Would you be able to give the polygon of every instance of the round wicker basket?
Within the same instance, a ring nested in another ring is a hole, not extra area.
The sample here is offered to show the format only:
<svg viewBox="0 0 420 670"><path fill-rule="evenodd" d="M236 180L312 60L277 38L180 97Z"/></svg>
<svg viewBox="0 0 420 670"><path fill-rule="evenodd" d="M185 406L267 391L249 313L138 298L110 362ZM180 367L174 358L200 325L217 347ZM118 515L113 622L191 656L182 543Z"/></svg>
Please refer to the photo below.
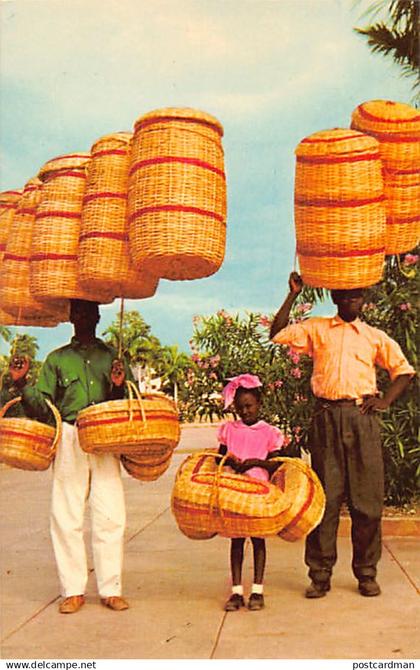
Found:
<svg viewBox="0 0 420 670"><path fill-rule="evenodd" d="M45 302L39 301L30 291L30 258L36 211L40 198L40 190L41 182L35 178L28 181L19 200L9 229L7 242L1 265L2 279L0 293L0 307L16 319L16 326L25 323L29 325L56 325L61 321L68 320L68 304L64 301L51 301Z"/></svg>
<svg viewBox="0 0 420 670"><path fill-rule="evenodd" d="M225 250L226 226L226 186L223 151L221 141L223 130L219 122L209 114L186 108L168 108L153 111L139 118L135 125L129 178L128 207L130 251L136 265L166 279L183 280L209 276L217 271L223 262Z"/></svg>
<svg viewBox="0 0 420 670"><path fill-rule="evenodd" d="M132 262L128 247L127 196L129 166L130 168L132 133L120 132L104 136L96 141L92 147L86 187L83 203L79 253L79 279L83 286L101 289L105 288L116 296L135 299L151 297L156 291L159 279L148 272L136 269Z"/></svg>
<svg viewBox="0 0 420 670"><path fill-rule="evenodd" d="M49 400L45 400L54 415L56 423L55 428L40 422L24 418L5 418L5 414L10 407L21 400L16 398L3 405L0 411L0 461L12 467L25 470L47 470L54 458L57 444L61 436L61 418L59 412Z"/></svg>
<svg viewBox="0 0 420 670"><path fill-rule="evenodd" d="M6 247L8 236L12 221L20 199L23 192L23 190L17 190L11 191L0 192L0 266L1 264Z"/></svg>
<svg viewBox="0 0 420 670"><path fill-rule="evenodd" d="M87 407L78 414L77 423L80 444L82 449L89 453L113 453L117 455L127 455L130 460L135 456L138 464L143 455L147 458L155 453L157 448L165 447L171 453L178 443L180 435L180 429L177 411L173 400L161 394L148 394L141 397L137 387L131 382L127 382L130 398L122 400L114 400Z"/></svg>
<svg viewBox="0 0 420 670"><path fill-rule="evenodd" d="M314 472L305 464L290 458L278 458L283 464L274 482L261 481L247 476L223 471L224 460L214 451L209 451L191 455L181 464L176 477L172 495L172 510L181 531L190 539L206 539L218 534L227 537L269 536L279 535L290 542L309 533L320 521L324 512L325 498L320 482Z"/></svg>
<svg viewBox="0 0 420 670"><path fill-rule="evenodd" d="M311 286L333 289L358 288L373 285L381 279L385 254L385 214L383 177L378 144L375 139L353 130L334 129L317 132L301 141L296 150L295 205L295 222L297 247L300 269L304 282Z"/></svg>
<svg viewBox="0 0 420 670"><path fill-rule="evenodd" d="M168 469L171 461L173 449L167 448L162 449L163 454L159 457L147 458L135 454L128 456L121 456L121 462L125 470L134 478L143 481L155 481Z"/></svg>
<svg viewBox="0 0 420 670"><path fill-rule="evenodd" d="M351 127L372 136L378 140L380 153L384 169L384 178L386 201L386 254L399 254L412 250L418 243L420 236L420 112L407 104L384 100L372 100L359 105L352 113Z"/></svg>
<svg viewBox="0 0 420 670"><path fill-rule="evenodd" d="M76 298L104 303L112 302L115 296L105 291L83 288L78 279L78 250L83 196L85 191L87 167L90 159L90 153L64 155L49 161L40 169L39 176L43 183L40 202L36 214L36 223L32 240L31 261L31 290L38 299Z"/></svg>

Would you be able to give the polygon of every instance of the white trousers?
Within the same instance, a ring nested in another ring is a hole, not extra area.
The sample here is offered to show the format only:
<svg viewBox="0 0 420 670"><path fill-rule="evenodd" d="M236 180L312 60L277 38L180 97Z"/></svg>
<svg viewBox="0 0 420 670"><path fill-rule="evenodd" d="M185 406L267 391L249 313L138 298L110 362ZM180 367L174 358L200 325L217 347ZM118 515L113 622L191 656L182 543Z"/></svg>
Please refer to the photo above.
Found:
<svg viewBox="0 0 420 670"><path fill-rule="evenodd" d="M91 513L93 557L98 589L101 597L121 595L121 582L125 520L125 505L119 460L111 454L96 455L84 453L79 444L76 426L63 422L62 438L58 446L53 468L53 481L50 529L63 597L85 593L88 576L86 553L83 535L83 524L86 500L89 499Z"/></svg>

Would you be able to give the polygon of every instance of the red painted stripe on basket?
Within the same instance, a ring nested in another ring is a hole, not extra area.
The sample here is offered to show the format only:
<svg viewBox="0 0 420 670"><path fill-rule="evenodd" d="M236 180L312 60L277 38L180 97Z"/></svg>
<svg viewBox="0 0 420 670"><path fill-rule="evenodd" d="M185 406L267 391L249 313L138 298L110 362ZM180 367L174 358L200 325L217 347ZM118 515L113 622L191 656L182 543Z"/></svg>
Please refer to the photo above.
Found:
<svg viewBox="0 0 420 670"><path fill-rule="evenodd" d="M57 210L50 210L48 211L42 211L36 213L36 220L49 217L53 217L73 219L81 219L81 212L73 212Z"/></svg>
<svg viewBox="0 0 420 670"><path fill-rule="evenodd" d="M420 115L417 115L409 119L404 120L402 119L384 119L384 118L367 111L362 104L357 107L357 109L362 117L363 116L364 118L376 121L379 121L383 123L407 123L420 121ZM395 104L393 101L387 101L390 106Z"/></svg>
<svg viewBox="0 0 420 670"><path fill-rule="evenodd" d="M34 215L36 212L37 211L35 207L27 207L19 208L18 206L16 213L17 214L23 214Z"/></svg>
<svg viewBox="0 0 420 670"><path fill-rule="evenodd" d="M4 252L6 248L6 241L5 243L1 243L0 246L0 252Z"/></svg>
<svg viewBox="0 0 420 670"><path fill-rule="evenodd" d="M73 177L84 179L86 179L87 175L86 174L83 170L85 169L83 167L80 171L68 170L64 169L63 171L61 170L56 170L53 174L52 172L51 178L66 177L70 176ZM47 181L49 181L48 178Z"/></svg>
<svg viewBox="0 0 420 670"><path fill-rule="evenodd" d="M178 163L191 165L201 167L217 174L221 176L225 179L224 171L204 161L198 159L187 157L165 156L151 159L142 160L134 163L129 172L130 176L140 169L151 165L173 163Z"/></svg>
<svg viewBox="0 0 420 670"><path fill-rule="evenodd" d="M128 152L128 146L127 149L120 149L104 150L93 153L92 154L92 158L95 158L108 155L121 155L126 156Z"/></svg>
<svg viewBox="0 0 420 670"><path fill-rule="evenodd" d="M29 434L24 432L7 429L1 429L0 434L13 437L15 436L19 437L23 437L30 441L49 444L51 442L51 438L32 434Z"/></svg>
<svg viewBox="0 0 420 670"><path fill-rule="evenodd" d="M315 199L306 199L300 196L295 196L295 204L300 206L315 207L330 207L334 208L343 207L345 208L350 207L356 207L368 205L383 202L385 199L385 195L384 194L372 198L345 200Z"/></svg>
<svg viewBox="0 0 420 670"><path fill-rule="evenodd" d="M18 207L18 203L16 202L9 203L11 202L5 203L1 203L0 201L0 209L15 209Z"/></svg>
<svg viewBox="0 0 420 670"><path fill-rule="evenodd" d="M411 217L397 218L399 217L391 216L387 217L386 224L387 225L402 225L407 224L414 223L420 220L420 214Z"/></svg>
<svg viewBox="0 0 420 670"><path fill-rule="evenodd" d="M29 256L20 256L15 254L9 253L5 253L3 260L4 261L8 260L28 262L30 260Z"/></svg>
<svg viewBox="0 0 420 670"><path fill-rule="evenodd" d="M57 260L64 260L73 261L78 259L78 255L63 254L47 253L42 254L36 254L30 257L30 261Z"/></svg>
<svg viewBox="0 0 420 670"><path fill-rule="evenodd" d="M14 196L21 196L23 192L19 191L13 190L8 190L0 193L0 199L1 197Z"/></svg>
<svg viewBox="0 0 420 670"><path fill-rule="evenodd" d="M416 143L420 141L420 132L418 135L410 136L399 135L390 133L379 133L375 132L374 137L380 141L391 143Z"/></svg>
<svg viewBox="0 0 420 670"><path fill-rule="evenodd" d="M315 492L315 486L313 481L309 479L309 492L307 497L304 503L299 511L295 516L290 523L285 526L280 532L280 534L284 532L289 530L298 524L298 523L302 518L304 514L310 506L313 500Z"/></svg>
<svg viewBox="0 0 420 670"><path fill-rule="evenodd" d="M111 419L91 419L91 420L82 418L78 420L78 428L81 430L93 426L128 422L128 415L127 410L124 410L121 417L115 417ZM177 422L178 418L170 414L155 414L151 416L148 414L146 418L148 423L154 420L158 420L162 419ZM140 413L134 411L133 418L142 421L142 417Z"/></svg>
<svg viewBox="0 0 420 670"><path fill-rule="evenodd" d="M194 123L209 127L217 132L220 136L224 135L222 131L217 125L203 119L199 119L191 117L185 117L181 118L177 117L172 117L156 116L158 117L153 117L140 121L135 124L135 132L150 125L157 123L179 123L177 122Z"/></svg>
<svg viewBox="0 0 420 670"><path fill-rule="evenodd" d="M64 159L79 158L87 160L89 159L89 155L83 154L65 154L55 157L56 158L50 160L47 165L52 164L57 161L58 162Z"/></svg>
<svg viewBox="0 0 420 670"><path fill-rule="evenodd" d="M270 489L262 480L258 481L254 479L250 479L249 483L246 481L242 481L228 475L223 474L219 481L219 488L243 493L247 493L251 495L265 495L269 493ZM211 486L215 485L214 474L210 473L201 473L199 472L192 475L191 480L193 482L207 486Z"/></svg>
<svg viewBox="0 0 420 670"><path fill-rule="evenodd" d="M97 238L103 238L116 240L121 241L128 241L128 235L123 233L112 232L100 231L89 231L91 232L81 234L78 241L82 241L86 239Z"/></svg>
<svg viewBox="0 0 420 670"><path fill-rule="evenodd" d="M220 215L214 212L194 207L178 205L158 205L156 206L144 207L132 213L129 218L129 222L133 221L137 218L145 214L156 212L168 211L179 212L192 213L209 217L218 220L220 223L225 224L223 216Z"/></svg>
<svg viewBox="0 0 420 670"><path fill-rule="evenodd" d="M120 193L114 192L99 192L86 195L83 199L83 203L84 205L91 201L96 199L109 198L127 199L127 194L119 192Z"/></svg>
<svg viewBox="0 0 420 670"><path fill-rule="evenodd" d="M420 174L420 170L418 169L394 169L386 167L384 167L384 171L385 175L389 174L394 175L416 174Z"/></svg>
<svg viewBox="0 0 420 670"><path fill-rule="evenodd" d="M352 257L367 256L371 256L384 253L385 247L373 249L359 250L354 250L342 252L338 251L333 253L331 252L326 252L308 251L303 247L298 246L297 251L300 255L309 257L330 258L343 258Z"/></svg>
<svg viewBox="0 0 420 670"><path fill-rule="evenodd" d="M175 510L181 513L184 512L192 516L209 516L211 509L209 505L204 505L200 508L198 505L193 507L186 503L175 498L173 501L173 506ZM221 514L220 511L217 507L212 509L212 513L225 518L242 520L241 519L246 520L256 518L239 512L233 512L225 509ZM283 510L275 516L270 518L272 522L277 519L282 517L288 510Z"/></svg>
<svg viewBox="0 0 420 670"><path fill-rule="evenodd" d="M317 144L321 144L326 142L331 143L352 139L360 139L360 134L356 132L352 134L339 137L325 138L317 137L319 138L308 137L301 140L300 144L308 143Z"/></svg>
<svg viewBox="0 0 420 670"><path fill-rule="evenodd" d="M335 156L297 156L296 161L299 163L324 164L333 164L348 163L377 160L380 160L380 156L379 152L372 152L359 155Z"/></svg>

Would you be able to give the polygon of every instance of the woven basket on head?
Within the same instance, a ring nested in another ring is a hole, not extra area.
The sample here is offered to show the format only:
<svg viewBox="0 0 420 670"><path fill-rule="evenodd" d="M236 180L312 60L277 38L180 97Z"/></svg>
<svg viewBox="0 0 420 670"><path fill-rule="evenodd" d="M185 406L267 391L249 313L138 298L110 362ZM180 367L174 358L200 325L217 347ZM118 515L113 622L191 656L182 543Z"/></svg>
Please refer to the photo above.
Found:
<svg viewBox="0 0 420 670"><path fill-rule="evenodd" d="M169 398L160 394L151 394L141 397L137 388L132 382L127 382L130 398L122 400L114 400L87 407L78 414L77 423L80 445L83 450L90 453L113 453L119 455L126 455L130 458L135 457L138 464L142 456L148 457L156 453L156 449L165 448L170 455L178 443L180 435L180 430L178 416L174 402Z"/></svg>
<svg viewBox="0 0 420 670"><path fill-rule="evenodd" d="M142 116L135 125L129 180L128 203L130 251L136 265L171 280L192 279L209 276L218 270L224 258L226 230L226 182L224 170L224 159L221 139L223 132L221 124L213 117L205 113L190 109L169 108L154 111Z"/></svg>
<svg viewBox="0 0 420 670"><path fill-rule="evenodd" d="M295 204L295 222L297 247L300 269L304 282L311 286L333 289L358 288L373 285L381 279L383 270L385 238L385 221L384 190L378 143L372 138L353 130L333 129L318 132L302 140L296 148Z"/></svg>
<svg viewBox="0 0 420 670"><path fill-rule="evenodd" d="M0 193L0 266L2 261L6 246L9 232L16 208L23 192L23 190L5 191Z"/></svg>
<svg viewBox="0 0 420 670"><path fill-rule="evenodd" d="M128 249L127 195L131 150L132 133L120 132L102 137L92 146L85 193L83 203L79 253L79 278L82 285L90 288L107 289L116 296L135 299L146 298L155 294L159 278L146 271L137 270L133 264Z"/></svg>
<svg viewBox="0 0 420 670"><path fill-rule="evenodd" d="M270 482L228 472L223 470L224 459L217 464L220 459L215 451L210 451L191 455L181 464L176 477L172 495L172 510L181 531L192 539L204 539L213 537L217 533L226 537L270 536L285 533L284 539L291 540L294 533L301 537L319 522L323 514L325 502L321 486L314 473L310 475L310 485L302 475L296 487L296 476L292 469L292 459L277 459L285 462L286 474L280 481L286 483L285 487L276 486ZM298 465L295 469L304 474L308 466L302 468Z"/></svg>
<svg viewBox="0 0 420 670"><path fill-rule="evenodd" d="M61 418L59 412L50 401L46 401L54 416L56 423L55 428L40 422L24 418L5 418L5 414L10 407L21 400L16 398L3 405L0 411L0 462L19 469L28 470L46 470L54 458L57 444L61 435Z"/></svg>
<svg viewBox="0 0 420 670"><path fill-rule="evenodd" d="M386 233L386 254L400 254L411 250L417 245L420 235L420 116L419 111L407 104L383 100L371 100L360 105L353 111L351 124L352 128L359 130L376 138L379 143L379 149L384 169L387 220Z"/></svg>
<svg viewBox="0 0 420 670"><path fill-rule="evenodd" d="M20 198L9 229L7 242L1 266L0 307L16 320L16 325L56 325L61 321L65 321L68 317L68 304L64 301L54 301L42 302L36 299L30 289L30 260L31 244L35 222L35 216L40 197L40 187L41 183L37 178L28 181Z"/></svg>
<svg viewBox="0 0 420 670"><path fill-rule="evenodd" d="M48 161L40 171L39 176L42 181L41 200L36 213L36 223L32 240L31 259L31 290L38 299L64 298L71 299L82 299L103 303L112 302L114 297L106 291L90 290L82 287L78 279L78 252L82 205L86 182L86 172L91 155L87 153L62 156Z"/></svg>

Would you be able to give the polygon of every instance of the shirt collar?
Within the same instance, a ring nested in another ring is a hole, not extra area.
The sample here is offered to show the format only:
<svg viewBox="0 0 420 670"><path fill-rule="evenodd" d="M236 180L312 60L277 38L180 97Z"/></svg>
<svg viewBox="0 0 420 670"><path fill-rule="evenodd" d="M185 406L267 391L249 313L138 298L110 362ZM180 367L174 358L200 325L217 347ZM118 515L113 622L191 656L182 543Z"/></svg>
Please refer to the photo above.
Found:
<svg viewBox="0 0 420 670"><path fill-rule="evenodd" d="M86 345L81 343L76 337L77 336L73 336L71 339L70 344L74 349L88 348L92 346L96 346L100 341L99 339L95 337L95 338L90 344Z"/></svg>
<svg viewBox="0 0 420 670"><path fill-rule="evenodd" d="M350 322L347 322L342 319L337 313L335 316L331 318L330 325L332 327L347 325L351 326L357 333L360 333L362 328L362 323L360 319L358 318Z"/></svg>

